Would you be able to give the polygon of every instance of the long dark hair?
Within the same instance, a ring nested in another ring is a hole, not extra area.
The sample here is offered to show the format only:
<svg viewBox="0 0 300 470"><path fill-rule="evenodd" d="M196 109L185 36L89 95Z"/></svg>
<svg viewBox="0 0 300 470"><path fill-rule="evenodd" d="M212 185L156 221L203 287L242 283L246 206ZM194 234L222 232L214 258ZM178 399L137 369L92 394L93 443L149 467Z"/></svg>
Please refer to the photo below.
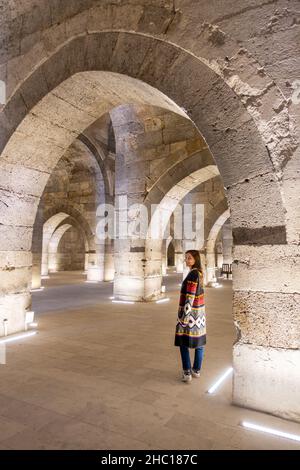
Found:
<svg viewBox="0 0 300 470"><path fill-rule="evenodd" d="M192 269L197 268L202 274L202 270L201 263L200 254L198 250L188 250L184 253L187 254L189 254L194 258L195 262L193 266L192 265Z"/></svg>

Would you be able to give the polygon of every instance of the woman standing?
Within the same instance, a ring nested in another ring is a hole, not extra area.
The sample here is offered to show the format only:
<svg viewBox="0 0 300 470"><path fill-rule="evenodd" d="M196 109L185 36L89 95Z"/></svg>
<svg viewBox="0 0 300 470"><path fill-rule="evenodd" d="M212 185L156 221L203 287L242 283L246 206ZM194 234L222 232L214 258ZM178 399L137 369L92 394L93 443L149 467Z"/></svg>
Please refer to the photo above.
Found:
<svg viewBox="0 0 300 470"><path fill-rule="evenodd" d="M206 341L206 326L204 301L203 278L201 267L200 255L197 250L188 250L185 254L185 261L190 270L183 282L181 288L178 314L175 337L175 346L179 346L181 355L183 370L182 380L189 383L193 377L200 377L200 373ZM189 348L195 349L193 368L191 366Z"/></svg>

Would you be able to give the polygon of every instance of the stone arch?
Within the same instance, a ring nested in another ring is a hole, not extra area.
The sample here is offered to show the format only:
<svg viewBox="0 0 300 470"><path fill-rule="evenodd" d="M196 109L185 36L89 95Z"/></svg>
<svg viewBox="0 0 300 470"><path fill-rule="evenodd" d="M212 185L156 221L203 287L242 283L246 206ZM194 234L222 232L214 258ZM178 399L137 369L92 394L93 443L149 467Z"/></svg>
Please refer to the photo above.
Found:
<svg viewBox="0 0 300 470"><path fill-rule="evenodd" d="M48 244L53 234L60 224L70 219L73 225L75 224L82 234L84 241L85 239L86 258L85 267L87 267L87 259L90 253L95 253L95 248L94 233L88 222L78 208L73 203L61 201L60 204L46 210L39 206L38 210L41 214L40 217L36 217L33 228L31 248L32 252L32 276L31 287L34 289L41 287L41 276L48 276Z"/></svg>
<svg viewBox="0 0 300 470"><path fill-rule="evenodd" d="M59 247L66 233L75 228L80 237L80 245L82 242L83 248L83 252L76 252L76 256L80 255L80 261L82 261L82 269L84 269L85 261L86 254L88 249L88 243L85 237L84 232L78 223L74 218L68 217L59 225L53 234L49 242L48 249L48 266L49 272L56 272L61 264L61 256L59 252Z"/></svg>
<svg viewBox="0 0 300 470"><path fill-rule="evenodd" d="M113 192L112 183L111 179L108 174L107 169L104 163L104 157L99 151L87 135L83 134L80 134L78 138L89 150L94 156L98 163L103 177L105 192L106 195L114 193Z"/></svg>
<svg viewBox="0 0 300 470"><path fill-rule="evenodd" d="M122 32L106 32L80 36L59 48L22 83L1 113L2 134L1 145L1 175L7 189L2 191L1 236L2 250L6 252L4 266L12 264L25 274L30 267L30 244L33 222L40 195L54 166L61 154L79 134L103 113L122 102L142 102L165 107L179 113L182 106L206 139L227 189L235 243L241 245L234 255L241 260L240 273L248 269L244 264L245 252L254 259L250 269L255 269L259 253L257 246L263 246L264 253L272 253L272 247L267 251L263 245L286 245L285 215L278 181L264 141L251 115L222 77L206 63L180 47L144 35ZM269 351L263 347L261 351L241 340L235 348L235 375L234 402L278 412L274 403L266 403L259 393L250 398L248 388L254 382L275 395L278 403L283 403L285 394L282 382L278 381L274 394L272 380L262 372L263 380L256 380L258 372L247 368L241 357L268 355ZM16 313L14 324L10 323L9 333L23 329L24 310L29 307L28 287L24 282L16 287L7 273L8 278L5 293L9 294L1 308L1 317L13 309ZM278 332L273 328L270 343L273 364L278 363ZM265 291L270 283L258 284L239 285L241 292L252 288ZM294 356L290 346L295 340L288 338L285 343L287 354L284 364L295 364L288 357ZM294 253L293 249L285 250L281 247L288 266ZM287 368L295 383L300 382L294 365ZM293 280L284 287L286 294L293 293ZM102 87L108 101L104 103L98 94ZM290 399L298 410L296 391ZM259 294L262 304L267 295ZM248 312L250 300L244 302ZM271 268L266 254L266 266ZM276 250L278 260L282 251ZM84 88L87 95L78 93ZM23 178L21 182L18 176L21 171ZM118 96L116 89L123 91ZM150 89L150 85L160 90ZM71 95L76 92L76 100ZM32 126L36 131L32 136ZM250 275L248 270L244 279Z"/></svg>
<svg viewBox="0 0 300 470"><path fill-rule="evenodd" d="M48 248L47 246L48 262L48 266L49 272L52 272L57 270L56 261L54 264L54 258L56 257L59 244L62 238L67 231L72 228L72 225L67 223L63 223L58 227L56 229L52 235L49 241Z"/></svg>
<svg viewBox="0 0 300 470"><path fill-rule="evenodd" d="M88 113L82 113L68 102L71 95L67 92L59 97L50 91L74 74L83 76L81 70L109 70L140 79L149 84L158 88L178 104L188 110L190 116L207 140L228 191L230 206L238 206L232 215L233 233L236 241L244 243L250 242L265 243L269 236L267 227L273 227L272 243L285 243L284 215L279 187L274 174L274 170L267 151L254 122L235 94L218 74L199 59L178 47L150 37L128 33L112 33L106 32L76 38L61 47L28 78L9 102L3 111L6 123L12 121L9 117L16 111L17 122L12 123L11 132L32 107L45 96L45 88L52 98L45 105L50 107L65 106L65 111L75 114L73 123L64 123L73 128L64 137L69 144L74 137L76 125L76 110L86 125L91 124L94 106L90 103ZM258 191L258 185L267 189L270 196L268 201L257 198L253 207L249 207L250 194ZM158 65L153 68L153 63L159 57L167 58L174 77L171 81ZM216 105L209 116L201 111L207 101L213 100ZM235 195L242 184L245 193L245 200L237 200ZM245 217L242 207L247 199L249 218ZM139 57L129 55L138 48L141 52ZM261 214L261 222L253 216L257 213ZM209 92L214 83L214 95ZM18 131L26 133L23 125ZM30 89L35 90L34 96L30 95ZM111 59L108 50L114 51ZM95 55L95 43L99 46ZM31 114L31 122L37 122ZM78 89L78 83L73 81L74 86ZM20 101L27 104L20 107ZM4 155L10 154L7 148ZM53 73L59 68L60 73ZM36 83L38 75L40 84ZM126 50L126 61L123 60ZM9 125L5 127L9 133ZM78 98L76 105L80 102Z"/></svg>
<svg viewBox="0 0 300 470"><path fill-rule="evenodd" d="M56 217L56 214L64 214L65 217L55 226L57 227L65 218L70 217L80 226L84 233L87 241L87 247L89 250L93 250L93 238L94 234L88 222L80 211L75 205L67 203L62 202L54 208L50 208L44 212L43 216L44 223L54 217Z"/></svg>
<svg viewBox="0 0 300 470"><path fill-rule="evenodd" d="M62 212L58 212L46 219L45 223L43 225L42 249L42 259L41 276L47 276L49 271L49 245L52 238L54 234L58 229L58 228L68 217L67 213ZM65 227L69 228L71 226L64 224Z"/></svg>

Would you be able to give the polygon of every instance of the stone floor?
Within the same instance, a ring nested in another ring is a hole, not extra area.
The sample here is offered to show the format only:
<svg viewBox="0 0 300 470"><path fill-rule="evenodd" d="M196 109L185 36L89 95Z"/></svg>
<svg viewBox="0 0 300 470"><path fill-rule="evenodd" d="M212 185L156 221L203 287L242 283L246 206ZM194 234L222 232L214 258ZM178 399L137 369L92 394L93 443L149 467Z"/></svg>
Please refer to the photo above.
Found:
<svg viewBox="0 0 300 470"><path fill-rule="evenodd" d="M173 345L180 275L170 274L164 279L170 302L159 304L112 304L109 298L112 294L112 283L88 284L81 273L58 273L43 281L45 291L33 293L33 305L38 323L38 334L31 338L7 345L7 365L0 365L0 449L240 449L300 449L300 444L241 428L240 421L246 420L285 431L300 434L300 425L261 413L232 406L230 402L231 386L230 378L214 395L206 394L207 390L231 363L231 348L235 335L231 314L231 282L224 280L220 289L206 289L206 300L208 319L208 343L206 348L202 377L189 384L181 383L179 352Z"/></svg>

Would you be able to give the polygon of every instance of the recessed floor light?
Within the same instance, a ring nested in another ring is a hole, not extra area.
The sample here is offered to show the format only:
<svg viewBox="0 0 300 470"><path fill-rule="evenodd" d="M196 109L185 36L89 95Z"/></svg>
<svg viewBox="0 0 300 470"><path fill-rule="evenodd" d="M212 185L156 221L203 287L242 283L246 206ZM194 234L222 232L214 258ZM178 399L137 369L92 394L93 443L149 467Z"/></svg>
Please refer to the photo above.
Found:
<svg viewBox="0 0 300 470"><path fill-rule="evenodd" d="M162 298L164 299L157 300L156 303L160 303L167 302L171 299L169 298Z"/></svg>
<svg viewBox="0 0 300 470"><path fill-rule="evenodd" d="M281 431L267 427L245 421L241 423L242 426L248 429L254 430L266 433L272 435L285 438L287 439L294 440L300 442L300 435L298 435Z"/></svg>
<svg viewBox="0 0 300 470"><path fill-rule="evenodd" d="M25 339L36 334L37 332L35 331L30 332L24 333L10 337L7 337L0 339L0 343L6 343L15 341L23 339Z"/></svg>
<svg viewBox="0 0 300 470"><path fill-rule="evenodd" d="M211 387L209 389L207 392L207 393L211 394L215 392L228 376L233 372L233 368L231 366L230 368L226 370L224 374L219 378L215 384Z"/></svg>

